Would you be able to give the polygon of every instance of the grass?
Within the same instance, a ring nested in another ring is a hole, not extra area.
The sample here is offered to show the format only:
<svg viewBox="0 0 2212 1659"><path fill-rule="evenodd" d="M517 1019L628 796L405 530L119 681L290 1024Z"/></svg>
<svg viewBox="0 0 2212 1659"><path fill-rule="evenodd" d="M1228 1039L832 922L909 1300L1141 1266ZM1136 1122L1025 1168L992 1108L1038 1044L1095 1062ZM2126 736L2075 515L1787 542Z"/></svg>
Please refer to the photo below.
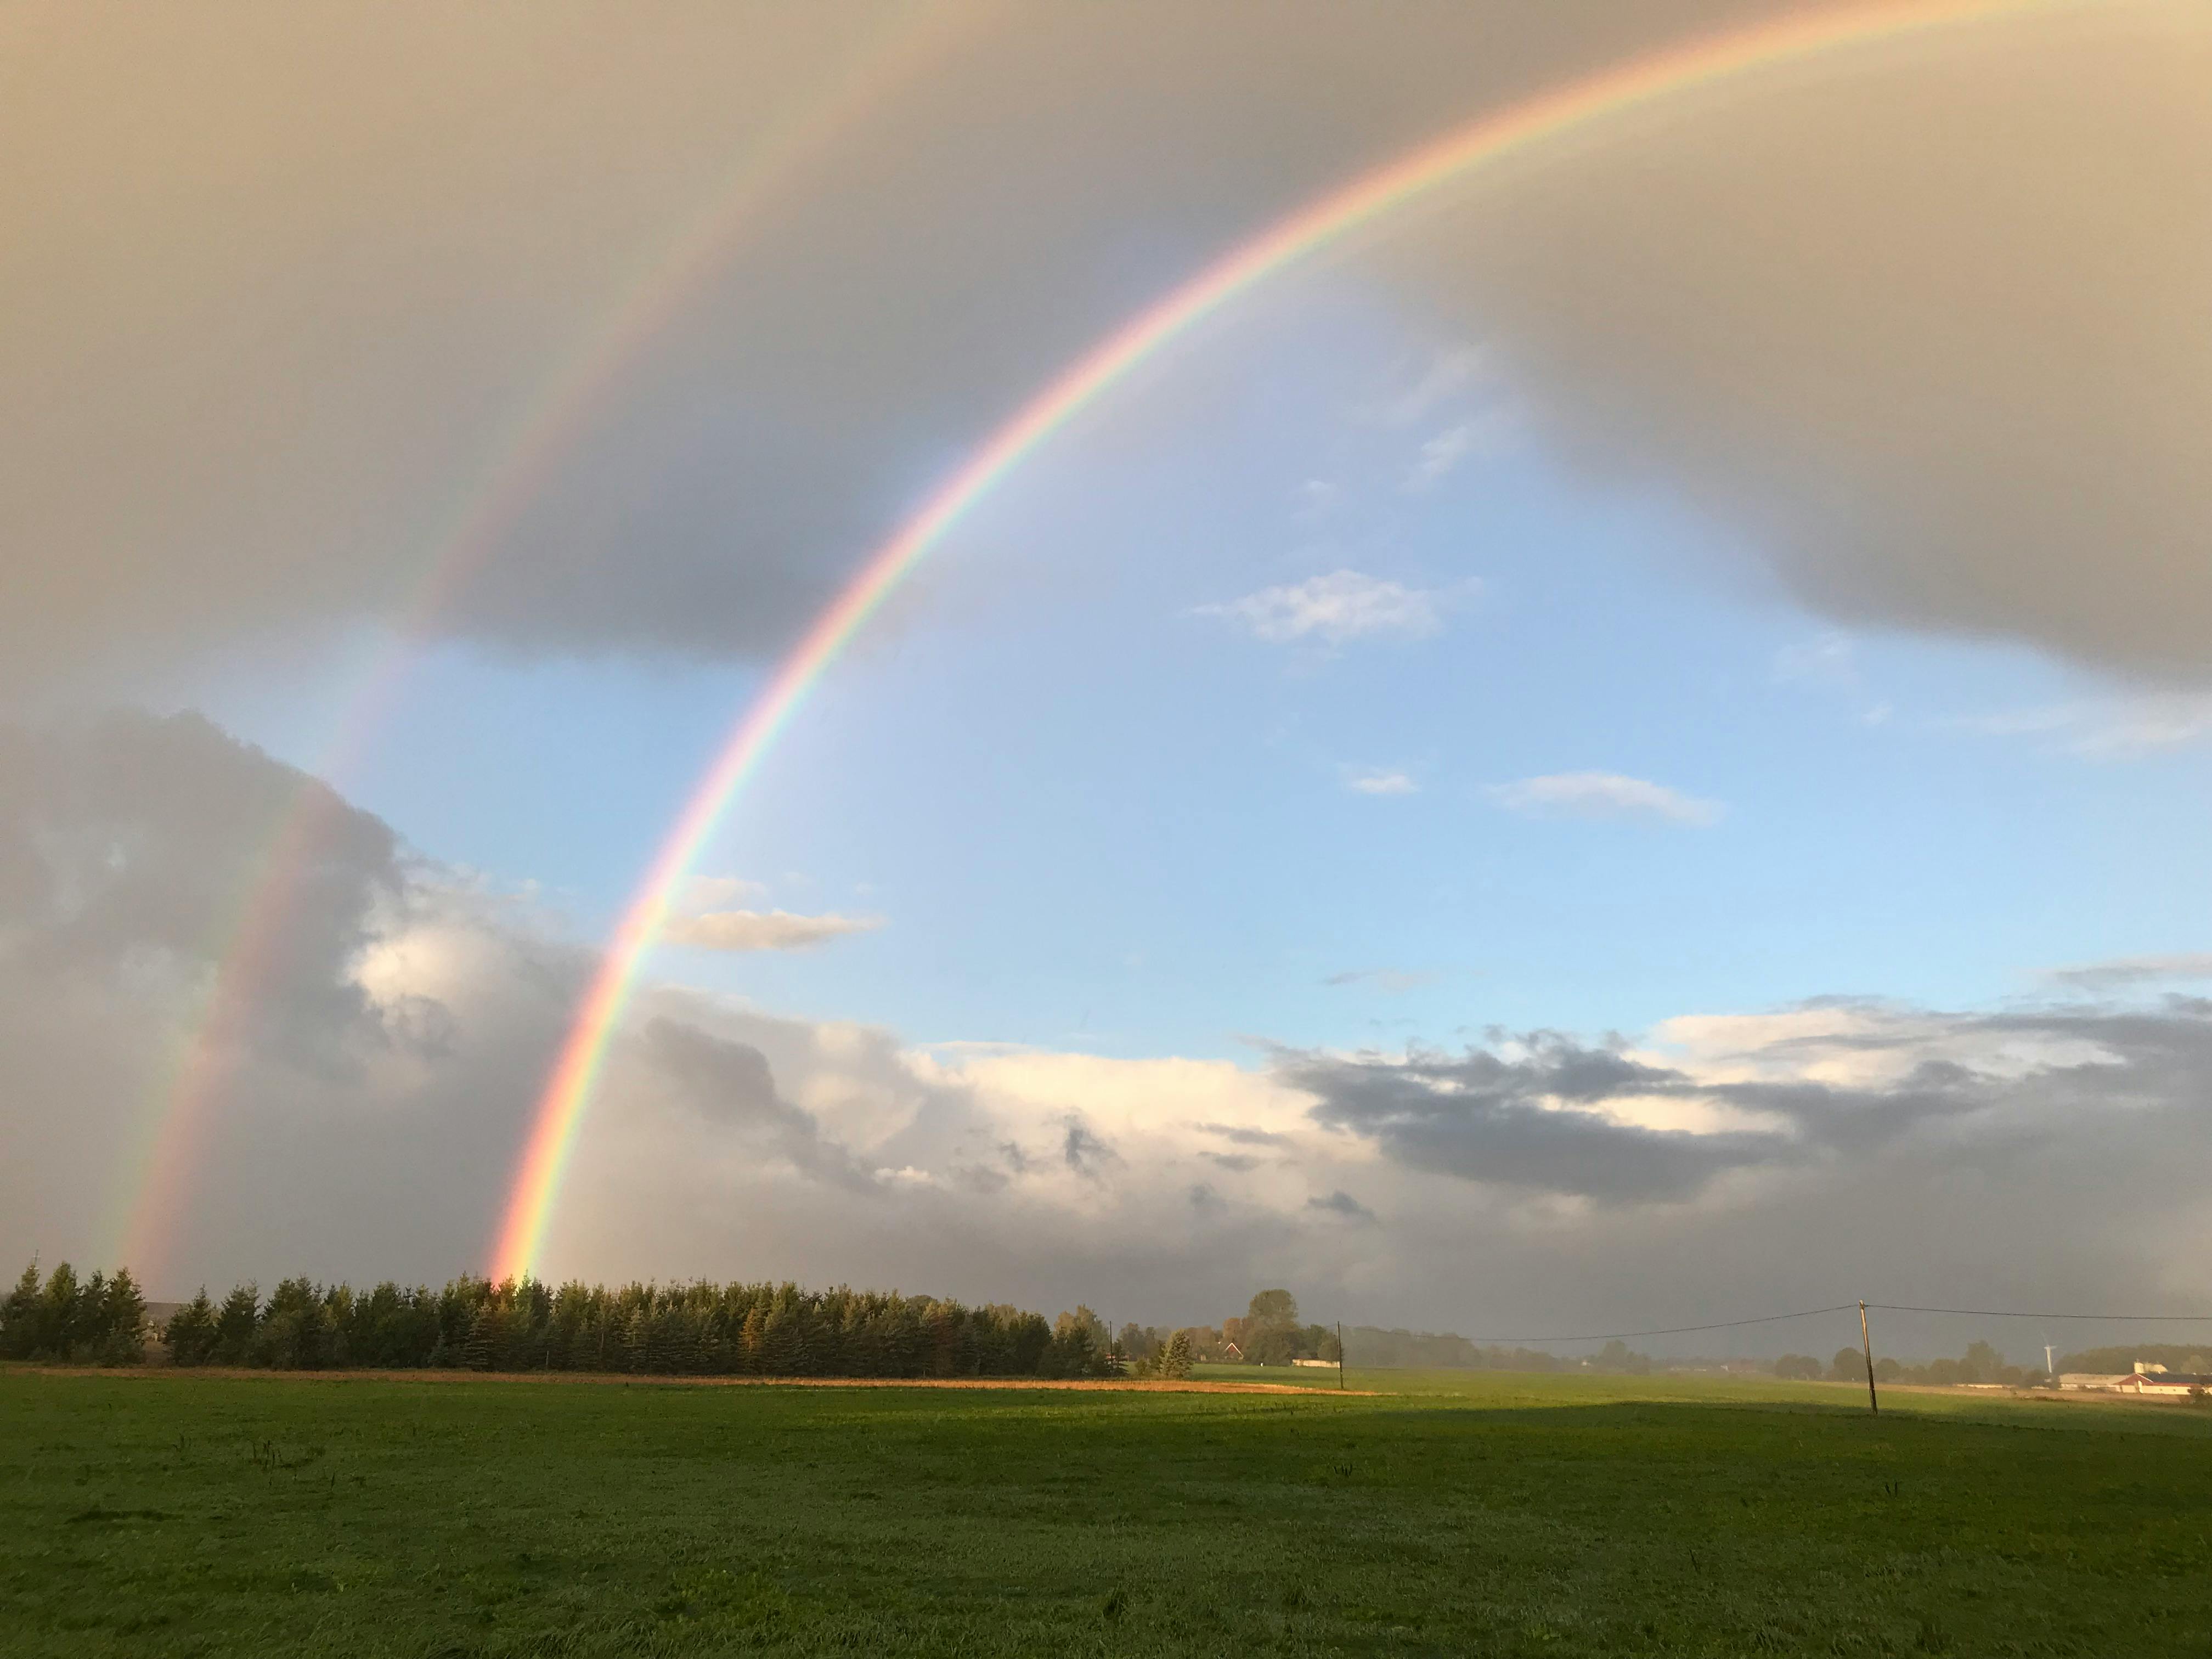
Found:
<svg viewBox="0 0 2212 1659"><path fill-rule="evenodd" d="M58 1375L0 1368L0 1650L9 1655L538 1655L878 1652L929 1654L2087 1654L2212 1652L2212 1421L2186 1408L2075 1407L1987 1398L1909 1396L1870 1421L1848 1389L1703 1379L1352 1372L1350 1396L934 1391Z"/></svg>

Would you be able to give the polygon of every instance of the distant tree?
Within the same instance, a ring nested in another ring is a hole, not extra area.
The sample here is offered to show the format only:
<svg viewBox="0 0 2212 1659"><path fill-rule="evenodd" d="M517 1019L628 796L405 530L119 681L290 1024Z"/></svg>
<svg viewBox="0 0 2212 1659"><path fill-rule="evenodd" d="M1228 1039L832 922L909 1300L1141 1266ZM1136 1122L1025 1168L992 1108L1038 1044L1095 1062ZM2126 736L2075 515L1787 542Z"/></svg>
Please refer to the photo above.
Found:
<svg viewBox="0 0 2212 1659"><path fill-rule="evenodd" d="M33 1356L64 1361L71 1358L72 1343L78 1326L80 1294L78 1282L71 1265L65 1261L54 1267L40 1293Z"/></svg>
<svg viewBox="0 0 2212 1659"><path fill-rule="evenodd" d="M1774 1364L1774 1373L1779 1378L1789 1380L1819 1380L1823 1375L1823 1367L1818 1359L1811 1356L1790 1353L1783 1355Z"/></svg>
<svg viewBox="0 0 2212 1659"><path fill-rule="evenodd" d="M1829 1375L1832 1380L1851 1382L1864 1382L1867 1374L1863 1354L1859 1348L1844 1347L1837 1351L1831 1364Z"/></svg>
<svg viewBox="0 0 2212 1659"><path fill-rule="evenodd" d="M1904 1368L1899 1361L1887 1356L1877 1358L1875 1367L1875 1376L1878 1382L1901 1380Z"/></svg>
<svg viewBox="0 0 2212 1659"><path fill-rule="evenodd" d="M217 1312L203 1285L192 1300L180 1306L169 1320L162 1334L173 1365L198 1366L207 1364L218 1342Z"/></svg>
<svg viewBox="0 0 2212 1659"><path fill-rule="evenodd" d="M1189 1376L1193 1363L1190 1342L1186 1332L1178 1331L1170 1337L1158 1359L1158 1374L1165 1379L1178 1380Z"/></svg>
<svg viewBox="0 0 2212 1659"><path fill-rule="evenodd" d="M40 1334L41 1277L35 1263L27 1266L13 1288L0 1304L0 1358L23 1359L32 1358L38 1349Z"/></svg>
<svg viewBox="0 0 2212 1659"><path fill-rule="evenodd" d="M1608 1372L1638 1375L1648 1374L1652 1367L1649 1356L1628 1348L1625 1341L1619 1339L1609 1340L1590 1363L1592 1369Z"/></svg>
<svg viewBox="0 0 2212 1659"><path fill-rule="evenodd" d="M495 1344L498 1335L496 1314L492 1304L487 1302L477 1308L471 1322L471 1329L461 1347L459 1361L462 1369L488 1372L492 1367Z"/></svg>
<svg viewBox="0 0 2212 1659"><path fill-rule="evenodd" d="M217 1339L211 1358L217 1364L242 1365L249 1363L259 1316L258 1286L250 1281L234 1287L226 1297L217 1316Z"/></svg>
<svg viewBox="0 0 2212 1659"><path fill-rule="evenodd" d="M1295 1297L1287 1290L1273 1289L1259 1291L1250 1300L1246 1316L1247 1321L1255 1325L1279 1325L1296 1326L1298 1322L1298 1309Z"/></svg>
<svg viewBox="0 0 2212 1659"><path fill-rule="evenodd" d="M1986 1341L1977 1340L1968 1345L1961 1363L1961 1382L1984 1383L2002 1381L2006 1366L2002 1355Z"/></svg>
<svg viewBox="0 0 2212 1659"><path fill-rule="evenodd" d="M144 1297L128 1268L119 1268L104 1287L100 1313L100 1346L94 1357L103 1364L128 1365L143 1364L147 1321Z"/></svg>

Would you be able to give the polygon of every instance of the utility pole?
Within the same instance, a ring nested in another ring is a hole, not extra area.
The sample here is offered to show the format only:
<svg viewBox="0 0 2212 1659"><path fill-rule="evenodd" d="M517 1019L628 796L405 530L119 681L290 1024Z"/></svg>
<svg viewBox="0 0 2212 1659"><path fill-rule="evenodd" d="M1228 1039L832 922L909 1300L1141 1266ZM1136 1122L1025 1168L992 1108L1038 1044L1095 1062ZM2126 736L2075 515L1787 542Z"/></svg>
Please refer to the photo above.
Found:
<svg viewBox="0 0 2212 1659"><path fill-rule="evenodd" d="M1862 1326L1863 1346L1865 1360L1869 1400L1870 1414L1878 1415L1879 1408L1874 1370L1874 1358L1871 1351L1867 1305L1862 1298L1858 1303L1858 1311Z"/></svg>
<svg viewBox="0 0 2212 1659"><path fill-rule="evenodd" d="M1340 1351L1340 1389L1343 1390L1346 1386L1345 1378L1346 1356L1343 1340L1343 1328L1341 1322L1337 1322Z"/></svg>

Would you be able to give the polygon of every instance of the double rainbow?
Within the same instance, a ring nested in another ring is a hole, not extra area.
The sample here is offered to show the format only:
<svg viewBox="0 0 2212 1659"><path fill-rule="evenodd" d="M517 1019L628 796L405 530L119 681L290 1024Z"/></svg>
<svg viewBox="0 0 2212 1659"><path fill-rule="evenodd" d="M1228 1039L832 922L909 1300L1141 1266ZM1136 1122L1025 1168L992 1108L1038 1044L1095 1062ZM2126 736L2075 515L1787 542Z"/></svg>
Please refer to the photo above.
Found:
<svg viewBox="0 0 2212 1659"><path fill-rule="evenodd" d="M252 1016L276 971L283 928L312 873L323 830L339 804L322 780L337 781L355 769L398 702L425 638L553 478L640 356L697 301L741 239L830 146L930 70L995 14L996 0L949 0L902 9L835 74L792 103L736 155L700 210L639 264L604 320L554 365L520 406L486 468L426 545L407 610L360 672L312 777L303 779L237 897L204 1002L121 1173L118 1212L110 1221L123 1260L144 1274L163 1271L218 1100L234 1078L236 1056L248 1044Z"/></svg>
<svg viewBox="0 0 2212 1659"><path fill-rule="evenodd" d="M535 1266L590 1100L639 972L700 852L817 680L896 586L1022 460L1134 368L1255 285L1443 185L1602 118L1842 48L1945 29L1996 15L2080 3L2081 0L1927 0L1855 6L1771 21L1662 51L1481 117L1331 192L1230 252L1094 346L1021 407L882 544L811 628L741 718L647 869L580 1006L545 1085L509 1194L492 1259L493 1277L522 1276Z"/></svg>

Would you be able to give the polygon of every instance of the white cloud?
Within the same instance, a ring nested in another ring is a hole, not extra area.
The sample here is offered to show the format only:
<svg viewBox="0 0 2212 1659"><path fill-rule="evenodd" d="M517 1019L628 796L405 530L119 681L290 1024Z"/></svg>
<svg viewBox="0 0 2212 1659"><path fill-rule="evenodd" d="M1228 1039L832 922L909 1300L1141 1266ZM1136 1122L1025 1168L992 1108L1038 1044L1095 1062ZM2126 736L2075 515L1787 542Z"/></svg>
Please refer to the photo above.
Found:
<svg viewBox="0 0 2212 1659"><path fill-rule="evenodd" d="M1395 796L1408 795L1419 793L1420 786L1411 775L1401 770L1374 769L1348 773L1345 778L1345 787L1354 792L1374 796Z"/></svg>
<svg viewBox="0 0 2212 1659"><path fill-rule="evenodd" d="M1328 975L1321 982L1328 988L1340 988L1359 984L1370 985L1388 994L1399 994L1437 982L1443 976L1437 971L1382 969L1346 970Z"/></svg>
<svg viewBox="0 0 2212 1659"><path fill-rule="evenodd" d="M744 901L765 896L768 890L763 883L732 876L694 876L686 885L679 908L686 912L696 914L733 907Z"/></svg>
<svg viewBox="0 0 2212 1659"><path fill-rule="evenodd" d="M733 952L794 950L811 946L838 937L873 930L884 925L881 918L849 916L831 913L807 916L779 909L763 912L742 909L708 912L672 919L663 931L668 942L708 950Z"/></svg>
<svg viewBox="0 0 2212 1659"><path fill-rule="evenodd" d="M1585 817L1651 816L1678 824L1703 827L1718 823L1725 810L1720 803L1688 795L1662 784L1617 774L1588 771L1540 775L1496 787L1492 793L1495 799L1513 811L1532 813L1555 811Z"/></svg>
<svg viewBox="0 0 2212 1659"><path fill-rule="evenodd" d="M1850 637L1839 632L1831 632L1784 647L1775 652L1771 665L1771 677L1778 684L1850 687L1858 683L1855 646Z"/></svg>
<svg viewBox="0 0 2212 1659"><path fill-rule="evenodd" d="M1273 643L1294 643L1313 639L1335 646L1357 639L1390 637L1422 638L1440 632L1447 609L1457 594L1471 592L1480 586L1470 582L1452 592L1419 587L1348 569L1340 569L1296 583L1264 588L1234 600L1196 607L1193 614L1224 618L1243 626L1257 638Z"/></svg>
<svg viewBox="0 0 2212 1659"><path fill-rule="evenodd" d="M1418 424L1462 392L1492 378L1488 354L1473 344L1459 343L1442 349L1413 382L1385 400L1362 411L1364 418L1375 424L1400 428Z"/></svg>
<svg viewBox="0 0 2212 1659"><path fill-rule="evenodd" d="M1516 418L1504 406L1494 406L1443 428L1427 440L1405 479L1405 488L1414 492L1431 486L1470 459L1488 459L1504 451L1517 427Z"/></svg>
<svg viewBox="0 0 2212 1659"><path fill-rule="evenodd" d="M2125 760L2186 746L2212 734L2212 695L2175 692L2091 699L1961 718L1946 723L1956 729L1997 737L2040 737L2052 740L2063 751L2089 760Z"/></svg>

